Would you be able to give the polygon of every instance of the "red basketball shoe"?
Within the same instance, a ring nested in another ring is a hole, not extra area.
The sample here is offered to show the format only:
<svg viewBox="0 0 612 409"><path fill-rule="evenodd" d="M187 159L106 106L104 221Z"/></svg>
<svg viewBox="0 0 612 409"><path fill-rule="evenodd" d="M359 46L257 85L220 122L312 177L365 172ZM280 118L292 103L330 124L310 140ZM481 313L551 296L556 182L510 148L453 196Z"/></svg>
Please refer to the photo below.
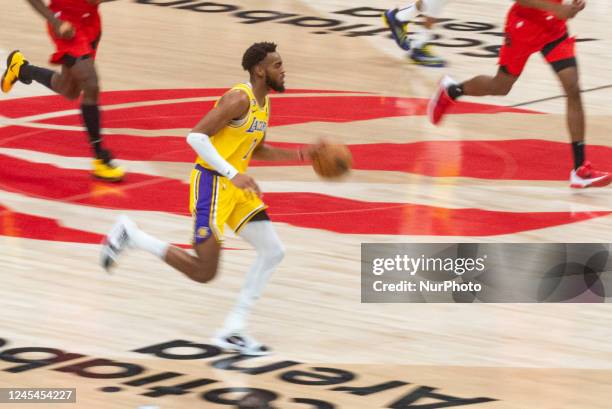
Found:
<svg viewBox="0 0 612 409"><path fill-rule="evenodd" d="M446 112L455 102L448 93L448 87L459 84L449 76L444 76L439 83L438 89L435 94L430 100L428 106L428 115L431 122L435 125L439 123Z"/></svg>
<svg viewBox="0 0 612 409"><path fill-rule="evenodd" d="M607 172L598 171L593 169L590 161L585 161L582 166L575 170L572 170L570 176L570 187L573 188L602 187L609 185L612 181L611 175Z"/></svg>

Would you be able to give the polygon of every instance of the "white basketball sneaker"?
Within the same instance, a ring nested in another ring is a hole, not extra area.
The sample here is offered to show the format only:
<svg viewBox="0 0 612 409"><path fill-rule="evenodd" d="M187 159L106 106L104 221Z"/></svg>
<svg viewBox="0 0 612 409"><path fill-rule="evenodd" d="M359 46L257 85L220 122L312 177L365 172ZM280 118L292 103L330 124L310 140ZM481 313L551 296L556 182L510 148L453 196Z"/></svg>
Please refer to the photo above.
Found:
<svg viewBox="0 0 612 409"><path fill-rule="evenodd" d="M125 249L131 245L131 235L137 228L134 222L125 215L121 215L117 220L115 224L103 241L100 261L103 268L110 273L110 269L116 265L119 256Z"/></svg>

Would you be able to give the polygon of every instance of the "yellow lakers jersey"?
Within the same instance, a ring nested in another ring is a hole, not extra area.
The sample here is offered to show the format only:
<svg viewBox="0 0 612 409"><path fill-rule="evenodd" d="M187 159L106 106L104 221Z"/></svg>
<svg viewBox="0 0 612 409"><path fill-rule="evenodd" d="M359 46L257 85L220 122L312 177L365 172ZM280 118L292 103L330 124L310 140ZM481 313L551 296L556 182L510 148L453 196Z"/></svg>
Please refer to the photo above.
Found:
<svg viewBox="0 0 612 409"><path fill-rule="evenodd" d="M254 150L263 139L268 125L269 118L270 104L268 96L266 96L264 106L260 107L255 97L250 84L238 84L229 91L240 90L248 95L250 102L249 110L245 117L237 120L233 120L216 134L211 136L211 142L221 156L241 173L244 173L248 167L250 159ZM208 169L215 170L209 165L202 158L198 157L195 162ZM216 101L215 106L219 103Z"/></svg>

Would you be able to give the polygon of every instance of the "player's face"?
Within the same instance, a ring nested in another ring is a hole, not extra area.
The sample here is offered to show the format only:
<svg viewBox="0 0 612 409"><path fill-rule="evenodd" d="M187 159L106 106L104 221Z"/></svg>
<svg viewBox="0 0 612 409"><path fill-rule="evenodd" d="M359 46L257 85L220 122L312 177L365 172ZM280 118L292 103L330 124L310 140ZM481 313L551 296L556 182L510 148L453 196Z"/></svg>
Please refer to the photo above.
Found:
<svg viewBox="0 0 612 409"><path fill-rule="evenodd" d="M266 64L266 83L269 88L277 92L285 92L285 72L282 59L278 53L274 52L275 53L269 53L264 61Z"/></svg>

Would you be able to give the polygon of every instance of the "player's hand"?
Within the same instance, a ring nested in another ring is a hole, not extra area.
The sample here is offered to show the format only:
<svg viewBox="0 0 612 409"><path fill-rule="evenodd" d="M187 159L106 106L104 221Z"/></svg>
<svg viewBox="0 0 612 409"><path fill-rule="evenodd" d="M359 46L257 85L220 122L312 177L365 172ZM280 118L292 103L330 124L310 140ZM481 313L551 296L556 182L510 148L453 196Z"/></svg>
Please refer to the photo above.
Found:
<svg viewBox="0 0 612 409"><path fill-rule="evenodd" d="M558 4L558 7L552 12L558 19L565 20L570 19L576 16L576 14L584 8L584 4L580 5L579 2L583 0L579 0L569 4Z"/></svg>
<svg viewBox="0 0 612 409"><path fill-rule="evenodd" d="M56 36L62 39L70 39L74 37L75 31L74 26L70 22L64 21L57 19L52 24Z"/></svg>
<svg viewBox="0 0 612 409"><path fill-rule="evenodd" d="M319 139L315 144L309 145L303 148L301 148L301 151L305 160L312 160L313 158L320 150L321 149L329 144L326 140L322 139Z"/></svg>
<svg viewBox="0 0 612 409"><path fill-rule="evenodd" d="M242 173L238 173L230 180L235 186L248 192L255 193L258 197L262 197L261 190L253 178L246 174Z"/></svg>
<svg viewBox="0 0 612 409"><path fill-rule="evenodd" d="M582 11L586 6L586 0L573 0L573 5L577 7L579 11Z"/></svg>

